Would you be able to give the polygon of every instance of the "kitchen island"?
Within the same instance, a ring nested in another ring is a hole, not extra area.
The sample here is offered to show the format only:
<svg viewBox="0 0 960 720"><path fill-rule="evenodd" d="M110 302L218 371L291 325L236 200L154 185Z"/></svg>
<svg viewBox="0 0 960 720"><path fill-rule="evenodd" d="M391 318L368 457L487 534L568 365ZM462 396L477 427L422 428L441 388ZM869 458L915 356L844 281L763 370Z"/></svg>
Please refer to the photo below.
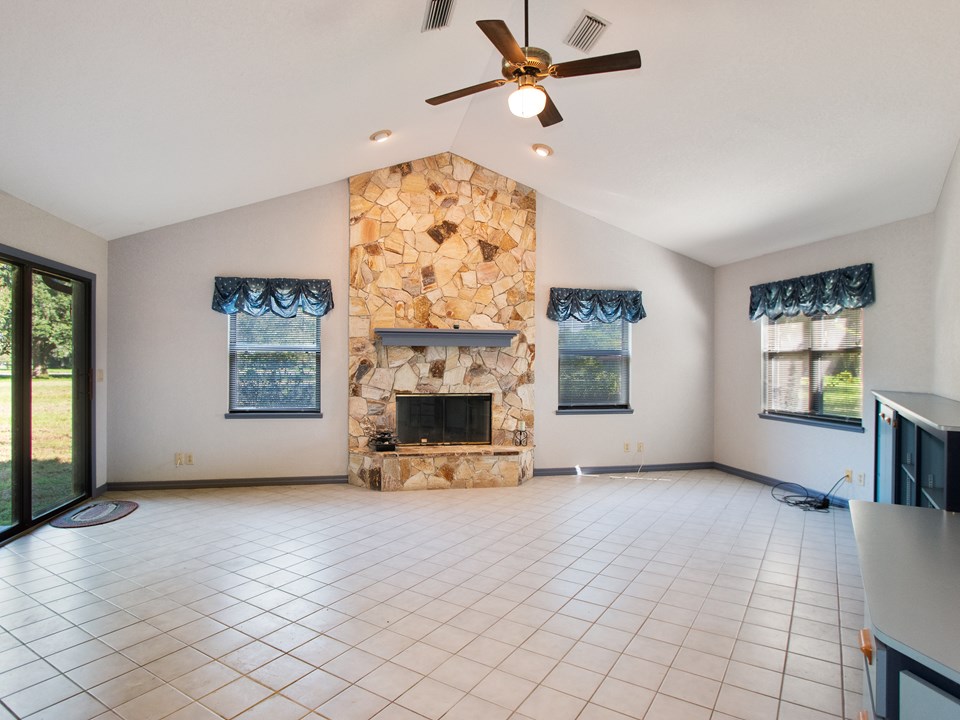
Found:
<svg viewBox="0 0 960 720"><path fill-rule="evenodd" d="M960 720L960 514L938 510L853 500L850 505L864 586L866 627L861 637L865 669L864 702L870 714L863 716L897 720Z"/></svg>

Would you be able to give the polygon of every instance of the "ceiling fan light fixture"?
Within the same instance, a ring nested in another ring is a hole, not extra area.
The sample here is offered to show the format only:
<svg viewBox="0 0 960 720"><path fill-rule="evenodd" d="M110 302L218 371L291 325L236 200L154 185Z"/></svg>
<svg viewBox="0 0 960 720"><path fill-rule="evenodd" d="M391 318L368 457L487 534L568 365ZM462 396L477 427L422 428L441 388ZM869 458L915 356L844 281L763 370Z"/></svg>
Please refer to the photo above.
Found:
<svg viewBox="0 0 960 720"><path fill-rule="evenodd" d="M552 155L555 151L551 147L545 144L540 143L532 144L532 149L535 153L537 155L541 157L548 157Z"/></svg>
<svg viewBox="0 0 960 720"><path fill-rule="evenodd" d="M476 24L502 57L501 72L503 79L491 80L426 99L427 104L436 106L517 81L517 87L509 96L508 103L511 113L522 118L537 117L542 127L546 128L562 122L563 118L552 98L537 82L550 77L559 79L641 68L640 52L635 50L591 57L554 64L549 53L545 49L529 46L528 0L524 0L524 47L520 45L504 21L495 19L477 20ZM606 22L591 15L590 19L597 26ZM593 28L588 34L594 39L601 28Z"/></svg>
<svg viewBox="0 0 960 720"><path fill-rule="evenodd" d="M379 143L385 142L392 134L390 130L385 129L373 133L368 137L372 142Z"/></svg>
<svg viewBox="0 0 960 720"><path fill-rule="evenodd" d="M529 118L539 115L546 106L547 97L545 91L537 85L534 77L527 75L519 77L518 83L519 87L511 93L508 99L509 109L513 115L523 118Z"/></svg>

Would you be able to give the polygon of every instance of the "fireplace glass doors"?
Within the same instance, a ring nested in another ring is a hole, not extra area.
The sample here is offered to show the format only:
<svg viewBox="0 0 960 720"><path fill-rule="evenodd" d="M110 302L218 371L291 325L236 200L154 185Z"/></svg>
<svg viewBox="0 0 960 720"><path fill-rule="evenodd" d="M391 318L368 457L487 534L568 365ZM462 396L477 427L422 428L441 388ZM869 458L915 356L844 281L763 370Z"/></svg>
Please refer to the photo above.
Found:
<svg viewBox="0 0 960 720"><path fill-rule="evenodd" d="M400 445L491 444L491 412L492 396L488 394L412 394L397 396L397 433Z"/></svg>

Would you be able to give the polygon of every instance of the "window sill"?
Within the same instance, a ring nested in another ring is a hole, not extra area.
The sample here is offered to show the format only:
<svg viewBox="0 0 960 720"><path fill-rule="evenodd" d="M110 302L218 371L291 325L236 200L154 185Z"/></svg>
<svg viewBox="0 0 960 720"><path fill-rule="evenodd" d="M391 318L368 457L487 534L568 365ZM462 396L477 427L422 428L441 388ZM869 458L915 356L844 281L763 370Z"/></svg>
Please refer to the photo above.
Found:
<svg viewBox="0 0 960 720"><path fill-rule="evenodd" d="M324 416L319 412L236 412L234 413L227 413L224 415L225 419L250 419L281 418L287 419L294 418L321 418Z"/></svg>
<svg viewBox="0 0 960 720"><path fill-rule="evenodd" d="M556 412L557 415L587 415L610 414L633 414L634 410L631 408L578 408L574 409L558 409Z"/></svg>
<svg viewBox="0 0 960 720"><path fill-rule="evenodd" d="M849 432L862 433L866 432L863 425L840 422L822 418L782 415L771 413L758 413L760 419L825 428Z"/></svg>

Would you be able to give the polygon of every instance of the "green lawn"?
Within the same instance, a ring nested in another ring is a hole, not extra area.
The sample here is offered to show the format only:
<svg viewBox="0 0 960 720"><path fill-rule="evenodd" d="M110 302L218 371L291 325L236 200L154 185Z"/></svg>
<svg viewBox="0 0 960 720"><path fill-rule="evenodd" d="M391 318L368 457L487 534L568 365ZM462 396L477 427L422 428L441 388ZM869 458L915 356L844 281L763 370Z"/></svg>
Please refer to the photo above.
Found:
<svg viewBox="0 0 960 720"><path fill-rule="evenodd" d="M32 447L33 451L32 471L33 475L33 514L38 515L63 503L75 496L72 457L72 382L68 371L53 371L50 377L35 378L32 383L33 425ZM7 375L0 375L0 526L12 524L12 491L11 460L12 456L11 399L12 379Z"/></svg>
<svg viewBox="0 0 960 720"><path fill-rule="evenodd" d="M851 418L860 418L862 414L862 382L860 377L856 377L848 371L842 371L836 375L824 377L823 400L824 414L832 416Z"/></svg>

